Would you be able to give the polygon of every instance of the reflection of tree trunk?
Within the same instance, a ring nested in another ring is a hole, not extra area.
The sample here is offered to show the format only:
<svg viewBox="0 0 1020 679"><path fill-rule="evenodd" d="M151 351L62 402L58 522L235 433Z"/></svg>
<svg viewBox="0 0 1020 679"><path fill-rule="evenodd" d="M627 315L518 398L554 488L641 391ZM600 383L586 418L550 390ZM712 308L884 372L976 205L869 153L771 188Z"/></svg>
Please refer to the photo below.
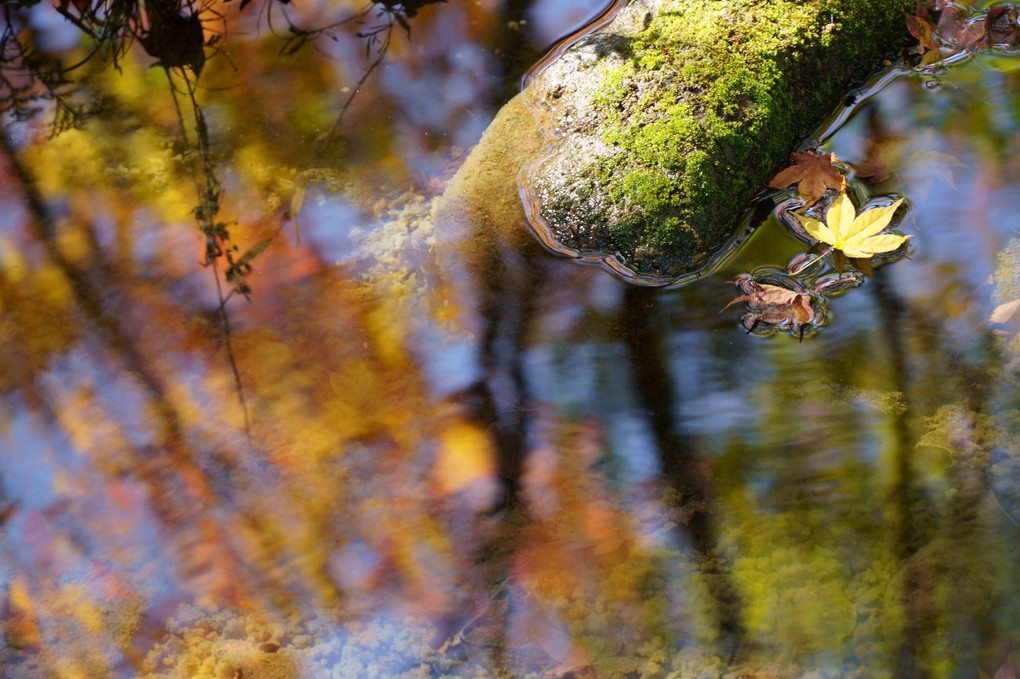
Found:
<svg viewBox="0 0 1020 679"><path fill-rule="evenodd" d="M526 27L520 23L525 20L527 11L533 5L533 0L506 0L502 12L496 25L496 35L492 43L492 52L500 57L503 74L500 88L494 92L494 105L501 106L512 98L519 92L521 79L528 68L536 61L539 56L528 39Z"/></svg>
<svg viewBox="0 0 1020 679"><path fill-rule="evenodd" d="M541 282L544 272L527 257L509 259L496 247L480 248L474 273L480 294L479 314L482 325L479 347L479 360L482 370L482 378L460 395L460 401L482 427L488 430L496 448L496 470L505 492L494 508L501 518L472 556L478 578L473 584L476 595L468 611L457 612L440 623L440 630L432 644L450 650L470 636L473 644L483 644L487 651L489 665L499 677L509 676L507 668L512 664L508 652L509 590L506 585L514 559L521 545L520 530L528 521L521 501L521 480L526 453L526 433L529 427L529 399L522 363L523 342L535 310L536 296L533 291Z"/></svg>
<svg viewBox="0 0 1020 679"><path fill-rule="evenodd" d="M506 262L495 248L489 251L480 273L482 299L480 311L483 327L480 349L480 360L483 371L483 381L473 389L480 396L481 416L494 435L498 453L498 475L507 488L507 504L516 505L525 453L525 434L528 422L528 394L522 366L521 353L524 337L534 313L535 299L534 290L541 282L542 270L526 259L519 262Z"/></svg>
<svg viewBox="0 0 1020 679"><path fill-rule="evenodd" d="M960 645L956 661L958 667L978 667L984 663L983 652L991 648L991 656L998 656L1002 649L994 614L984 611L987 601L983 546L994 542L988 522L989 495L994 494L990 472L991 451L995 443L988 428L989 396L987 389L995 380L983 368L959 359L955 361L959 374L958 383L972 422L971 441L964 443L959 455L949 470L949 480L955 491L949 500L944 533L947 541L960 549L946 562L947 580L952 583L970 583L965 587L950 587L944 605L945 614L967 623L954 625L972 639L972 643ZM993 362L999 360L992 335L988 334L982 338L991 345L987 347L987 358Z"/></svg>
<svg viewBox="0 0 1020 679"><path fill-rule="evenodd" d="M909 428L909 409L894 416L895 436L891 443L894 448L895 469L892 500L895 517L893 524L895 556L904 566L904 574L902 598L904 626L896 663L896 675L905 679L921 679L929 675L925 665L925 642L935 614L931 597L934 584L925 577L925 560L910 560L923 545L924 535L917 513L920 497L914 482L910 457L913 438ZM902 300L888 287L884 269L877 269L873 278L875 296L878 302L882 333L889 352L889 368L892 385L908 402L908 383L909 377L903 343L905 328L904 318L906 311Z"/></svg>
<svg viewBox="0 0 1020 679"><path fill-rule="evenodd" d="M483 137L448 184L435 209L436 228L463 235L456 256L466 256L472 284L480 299L478 312L482 324L478 358L483 372L481 379L460 397L479 423L490 431L498 453L497 472L507 494L496 508L504 519L473 554L482 581L476 584L479 593L504 592L492 600L478 624L486 624L485 645L490 651L490 666L506 667L507 621L505 588L501 589L520 543L517 532L527 519L520 505L520 484L526 450L525 434L529 426L529 401L522 369L521 350L538 299L534 293L544 274L534 262L544 254L524 227L525 213L515 182L523 160L539 151L544 141L535 126L534 117L519 95L501 109ZM443 633L453 635L477 614L470 610L445 624Z"/></svg>
<svg viewBox="0 0 1020 679"><path fill-rule="evenodd" d="M0 146L21 186L29 214L29 220L33 234L46 249L48 255L68 280L78 304L109 344L122 355L130 371L137 376L155 404L163 423L166 436L179 439L181 434L179 419L175 410L169 402L163 381L150 370L131 341L127 337L116 318L105 310L100 295L81 272L71 264L56 245L56 228L35 183L17 157L16 152L10 144L7 131L0 127Z"/></svg>
<svg viewBox="0 0 1020 679"><path fill-rule="evenodd" d="M647 287L627 286L620 329L630 355L634 386L647 414L658 447L664 475L685 503L695 509L686 525L687 533L701 564L701 569L714 600L720 641L725 650L734 651L743 638L741 602L726 565L716 550L718 540L710 512L704 509L714 503L712 479L699 465L693 454L691 443L676 427L674 421L675 404L671 378L664 356L660 332L655 325L655 292Z"/></svg>
<svg viewBox="0 0 1020 679"><path fill-rule="evenodd" d="M27 207L29 224L35 238L44 246L49 257L67 279L77 304L105 342L124 360L128 372L139 381L156 414L159 434L158 449L134 461L134 472L153 493L152 507L169 530L180 530L178 549L181 557L197 551L202 554L183 566L230 576L217 579L217 595L235 598L240 563L224 543L216 525L204 513L213 495L206 476L199 468L187 443L178 411L171 400L163 377L153 370L115 314L106 308L100 293L86 275L66 258L56 243L56 225L33 179L18 158L6 131L0 126L0 148L20 185ZM203 545L218 545L215 556L203 549ZM196 541L191 539L196 530L202 537Z"/></svg>

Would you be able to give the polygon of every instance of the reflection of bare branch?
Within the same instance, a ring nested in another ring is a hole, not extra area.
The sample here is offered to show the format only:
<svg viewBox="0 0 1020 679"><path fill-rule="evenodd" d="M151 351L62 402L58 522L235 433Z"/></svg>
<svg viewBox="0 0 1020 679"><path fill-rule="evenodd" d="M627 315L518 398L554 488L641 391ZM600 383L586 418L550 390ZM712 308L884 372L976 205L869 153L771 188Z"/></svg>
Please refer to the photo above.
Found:
<svg viewBox="0 0 1020 679"><path fill-rule="evenodd" d="M197 141L197 155L190 142L182 110L177 97L177 91L168 66L164 66L174 103L187 155L194 163L192 173L200 203L194 210L195 218L206 242L204 265L210 267L213 273L218 297L218 313L223 327L224 341L243 415L245 432L250 442L250 427L249 414L233 347L229 317L226 308L226 299L220 279L218 262L222 257L227 263L226 279L234 282L234 290L248 297L250 290L246 281L246 274L251 271L250 263L236 257L237 247L229 244L229 231L226 223L218 221L221 191L212 160L208 132L203 113L195 97L196 83L182 70L181 75L186 87L194 121Z"/></svg>
<svg viewBox="0 0 1020 679"><path fill-rule="evenodd" d="M379 48L375 59L365 71L359 81L355 84L343 105L333 126L320 141L321 144L320 155L338 132L342 124L342 122L356 95L375 69L382 63L390 43L390 39L392 31L392 24L391 22Z"/></svg>
<svg viewBox="0 0 1020 679"><path fill-rule="evenodd" d="M923 661L929 651L927 638L921 631L933 623L933 608L924 574L912 559L921 550L925 536L916 507L922 504L911 454L913 439L906 413L910 412L909 407L894 418L894 435L890 444L895 452L895 478L892 493L894 498L895 516L894 521L896 556L904 564L902 589L899 593L904 615L903 626L900 636L900 652L897 656L899 677L924 676L918 669L924 666ZM904 340L904 325L908 310L904 301L889 285L884 270L878 270L873 278L875 295L889 353L889 370L893 387L898 392L905 395L909 394L908 386L911 380L908 358Z"/></svg>
<svg viewBox="0 0 1020 679"><path fill-rule="evenodd" d="M41 111L43 102L52 102L55 108L52 129L54 134L70 129L81 127L84 112L82 108L73 104L68 97L71 84L59 62L37 51L17 37L20 23L9 6L4 7L3 29L0 33L0 113L7 113L15 120L22 121L33 117Z"/></svg>
<svg viewBox="0 0 1020 679"><path fill-rule="evenodd" d="M374 71L383 61L390 45L394 23L398 21L406 28L408 24L402 15L384 11L380 13L387 18L385 25L372 27L364 31L359 31L357 35L366 39L366 56L370 56L374 46L376 56L366 69L357 83L352 87L349 95L341 107L335 123L327 133L319 139L320 146L319 155L322 155L340 129L342 122L356 95ZM356 20L368 13L366 9L362 14L354 18ZM308 38L302 36L301 45ZM291 30L295 30L292 25Z"/></svg>
<svg viewBox="0 0 1020 679"><path fill-rule="evenodd" d="M374 51L375 56L358 81L352 88L340 111L334 124L329 131L319 139L320 149L318 154L320 158L340 129L343 120L355 97L376 68L381 65L390 46L394 27L399 25L410 37L410 26L408 19L416 16L418 9L426 5L446 0L411 0L404 2L395 2L391 0L376 0L368 7L357 14L321 28L305 29L295 26L284 13L284 17L288 23L290 35L281 49L281 54L291 55L306 44L324 35L332 37L330 30L349 23L364 24L363 19L378 5L377 18L381 18L383 23L363 28L356 33L357 37L365 39L365 58L371 58Z"/></svg>
<svg viewBox="0 0 1020 679"><path fill-rule="evenodd" d="M121 327L119 321L103 307L100 295L83 275L73 266L56 245L56 230L54 222L34 181L18 158L5 129L0 128L0 147L21 186L34 234L46 249L48 255L70 282L77 301L86 314L94 323L106 341L123 355L133 373L139 376L145 388L156 404L169 438L180 439L181 427L176 411L170 402L162 381L148 367Z"/></svg>
<svg viewBox="0 0 1020 679"><path fill-rule="evenodd" d="M95 49L86 59L97 53L113 62L115 68L119 68L119 62L126 54L131 44L137 40L148 54L158 59L158 65L169 67L190 67L197 75L204 65L203 34L200 15L204 10L196 0L152 0L142 3L137 0L107 0L83 1L59 0L54 6L57 12L94 41Z"/></svg>
<svg viewBox="0 0 1020 679"><path fill-rule="evenodd" d="M174 462L173 469L196 479L204 478L201 473L188 474L196 467L192 452L186 443L181 419L162 378L150 366L129 336L116 316L105 308L100 294L89 280L63 255L56 242L56 226L34 181L20 161L5 129L0 126L0 149L10 165L23 193L29 216L29 222L34 235L45 248L48 256L67 279L77 303L105 341L125 360L129 373L136 376L152 402L160 424L162 443ZM165 499L173 498L180 501L172 504L198 510L205 502L193 502L209 495L204 488L191 489L188 493L195 496L191 505L180 497L179 484L165 477L167 468L157 459L139 460L137 471ZM166 518L171 526L190 522L173 509L168 509Z"/></svg>

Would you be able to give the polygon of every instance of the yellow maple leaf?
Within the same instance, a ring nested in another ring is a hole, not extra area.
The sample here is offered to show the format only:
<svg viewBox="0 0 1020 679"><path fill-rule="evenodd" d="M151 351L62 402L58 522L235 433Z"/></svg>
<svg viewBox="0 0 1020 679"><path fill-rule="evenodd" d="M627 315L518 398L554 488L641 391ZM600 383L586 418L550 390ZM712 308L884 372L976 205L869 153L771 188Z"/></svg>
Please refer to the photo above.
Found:
<svg viewBox="0 0 1020 679"><path fill-rule="evenodd" d="M881 233L889 224L895 211L904 200L900 199L888 206L865 210L858 215L850 199L845 193L841 193L829 208L825 222L803 215L794 213L807 231L812 237L840 251L848 258L869 258L876 254L894 251L908 240L909 236Z"/></svg>

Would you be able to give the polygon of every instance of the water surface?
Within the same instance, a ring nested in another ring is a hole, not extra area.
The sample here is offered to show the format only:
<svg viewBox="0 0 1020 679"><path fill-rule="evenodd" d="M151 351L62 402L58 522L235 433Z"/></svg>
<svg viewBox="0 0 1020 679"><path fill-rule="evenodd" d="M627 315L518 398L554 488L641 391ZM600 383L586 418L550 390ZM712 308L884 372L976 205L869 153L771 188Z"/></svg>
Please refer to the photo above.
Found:
<svg viewBox="0 0 1020 679"><path fill-rule="evenodd" d="M784 266L803 247L772 216L718 272L682 289L640 289L593 267L434 222L429 207L528 67L551 41L600 11L597 2L429 4L394 29L384 57L359 87L381 44L358 36L386 23L375 11L289 53L283 10L300 26L323 25L361 9L339 5L216 5L226 18L206 23L206 37L229 28L219 48L210 48L192 97L179 68L168 76L140 46L77 68L81 126L52 135L53 101L26 121L5 117L0 216L0 570L4 677L973 677L994 674L1020 640L1020 457L1016 381L1019 318L1003 307L1020 297L1020 100L1016 64L1008 54L988 54L953 65L933 89L921 75L896 79L856 113L826 147L848 162L863 160L870 138L887 154L889 177L865 192L908 197L911 258L876 269L873 279L829 301L828 323L805 337L746 333L731 277ZM86 57L89 46L46 5L23 10L42 47L69 64Z"/></svg>

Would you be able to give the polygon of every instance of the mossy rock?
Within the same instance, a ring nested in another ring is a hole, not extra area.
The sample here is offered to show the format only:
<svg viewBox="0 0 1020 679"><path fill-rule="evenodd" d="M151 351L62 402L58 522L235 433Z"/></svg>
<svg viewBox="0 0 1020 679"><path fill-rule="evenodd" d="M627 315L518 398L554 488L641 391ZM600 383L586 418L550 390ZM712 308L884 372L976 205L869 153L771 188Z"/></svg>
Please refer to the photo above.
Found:
<svg viewBox="0 0 1020 679"><path fill-rule="evenodd" d="M887 65L905 41L904 0L636 0L620 10L611 22L566 49L529 83L525 95L550 143L525 169L520 177L533 227L552 249L588 259L602 260L615 269L650 282L679 282L706 271L732 241L753 198L811 132L844 103L850 93Z"/></svg>

